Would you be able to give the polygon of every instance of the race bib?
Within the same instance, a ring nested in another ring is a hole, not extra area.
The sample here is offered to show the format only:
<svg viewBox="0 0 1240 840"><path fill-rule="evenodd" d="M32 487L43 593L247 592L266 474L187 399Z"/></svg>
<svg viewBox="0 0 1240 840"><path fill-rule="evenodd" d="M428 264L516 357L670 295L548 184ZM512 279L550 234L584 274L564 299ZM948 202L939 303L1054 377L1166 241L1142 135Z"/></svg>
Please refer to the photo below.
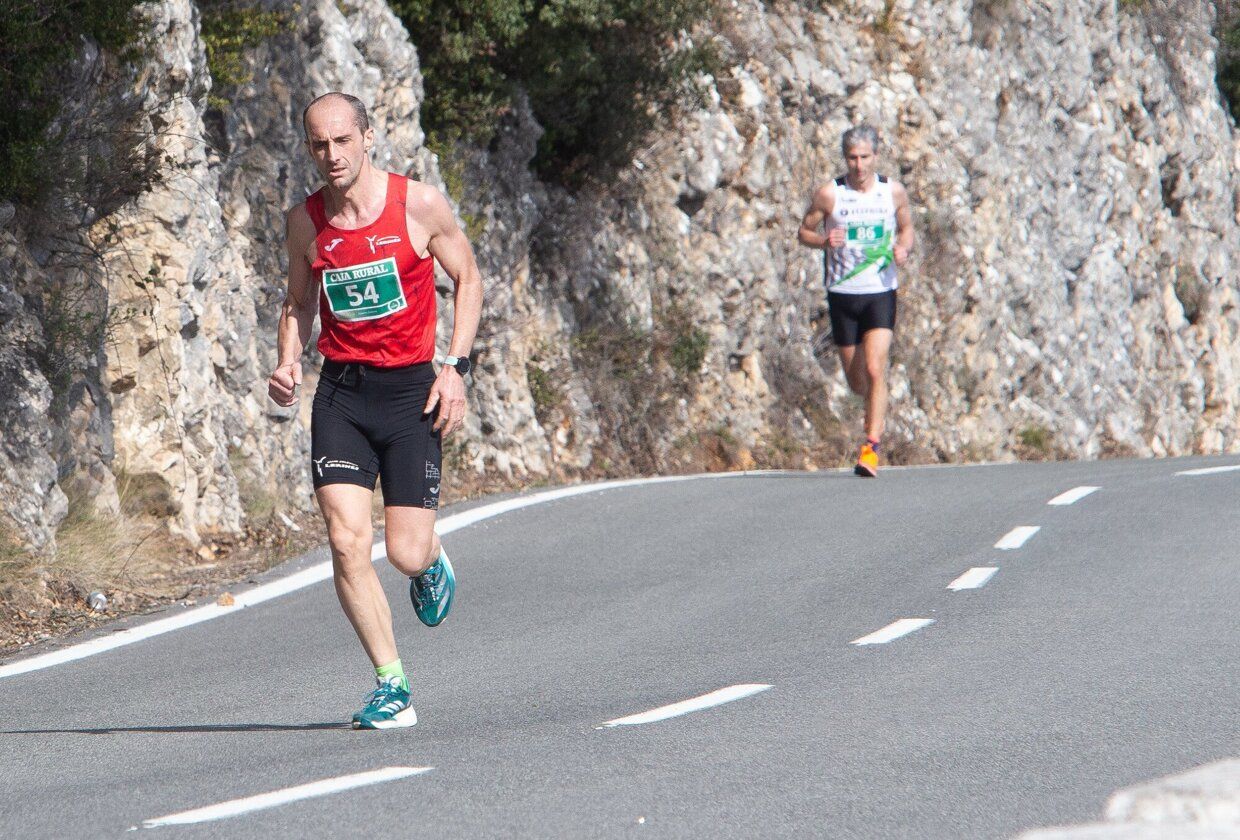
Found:
<svg viewBox="0 0 1240 840"><path fill-rule="evenodd" d="M885 235L885 226L881 224L863 225L849 225L846 230L846 242L862 245L874 244L883 240Z"/></svg>
<svg viewBox="0 0 1240 840"><path fill-rule="evenodd" d="M335 269L325 269L323 273L323 285L332 314L341 321L358 321L382 318L405 309L408 305L398 273L395 258L390 257L379 261Z"/></svg>

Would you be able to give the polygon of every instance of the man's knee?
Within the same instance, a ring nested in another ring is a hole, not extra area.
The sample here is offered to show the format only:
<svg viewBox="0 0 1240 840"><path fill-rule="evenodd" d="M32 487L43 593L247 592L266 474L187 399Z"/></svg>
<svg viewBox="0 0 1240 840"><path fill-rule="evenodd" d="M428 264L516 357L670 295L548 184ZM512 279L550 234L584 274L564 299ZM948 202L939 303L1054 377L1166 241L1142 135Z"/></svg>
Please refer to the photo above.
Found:
<svg viewBox="0 0 1240 840"><path fill-rule="evenodd" d="M387 556L393 566L407 575L415 575L426 569L432 562L436 539L434 531L425 534L419 533L414 534L406 533L396 536L389 533L387 540Z"/></svg>
<svg viewBox="0 0 1240 840"><path fill-rule="evenodd" d="M864 361L864 369L867 380L871 383L880 383L885 381L889 364L889 353L871 348L866 354Z"/></svg>
<svg viewBox="0 0 1240 840"><path fill-rule="evenodd" d="M372 532L369 523L364 524L336 521L329 524L328 529L329 542L334 555L346 571L357 564L362 562L369 564L370 560Z"/></svg>
<svg viewBox="0 0 1240 840"><path fill-rule="evenodd" d="M886 358L880 359L867 359L866 368L866 376L869 383L874 384L880 384L885 383L888 364Z"/></svg>

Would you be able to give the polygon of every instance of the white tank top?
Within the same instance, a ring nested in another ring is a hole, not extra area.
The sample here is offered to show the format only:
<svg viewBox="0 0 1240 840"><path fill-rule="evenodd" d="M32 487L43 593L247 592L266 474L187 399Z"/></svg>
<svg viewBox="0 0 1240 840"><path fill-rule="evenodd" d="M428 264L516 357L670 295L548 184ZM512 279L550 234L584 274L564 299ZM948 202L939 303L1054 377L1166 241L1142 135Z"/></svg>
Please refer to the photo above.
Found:
<svg viewBox="0 0 1240 840"><path fill-rule="evenodd" d="M860 192L850 187L845 176L836 178L834 210L825 223L826 230L839 226L846 230L846 242L841 248L825 248L824 260L827 292L853 294L868 294L892 290L898 287L894 258L896 215L891 183L887 177L879 175L870 191Z"/></svg>

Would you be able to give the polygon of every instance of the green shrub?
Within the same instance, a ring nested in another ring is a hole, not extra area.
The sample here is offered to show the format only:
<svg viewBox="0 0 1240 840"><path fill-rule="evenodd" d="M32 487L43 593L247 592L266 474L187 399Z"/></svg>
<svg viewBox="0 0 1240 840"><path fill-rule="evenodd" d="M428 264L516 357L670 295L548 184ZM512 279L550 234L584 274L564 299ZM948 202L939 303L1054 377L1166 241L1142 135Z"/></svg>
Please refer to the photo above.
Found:
<svg viewBox="0 0 1240 840"><path fill-rule="evenodd" d="M884 5L882 10L877 17L874 24L874 28L879 34L886 35L890 35L894 31L895 23L895 0L884 0Z"/></svg>
<svg viewBox="0 0 1240 840"><path fill-rule="evenodd" d="M704 362L709 344L709 335L697 326L690 326L675 336L670 349L670 363L680 377L684 378L697 377Z"/></svg>
<svg viewBox="0 0 1240 840"><path fill-rule="evenodd" d="M484 215L473 213L467 210L465 173L467 164L456 145L445 141L436 135L430 135L427 141L427 148L437 157L440 174L443 180L449 196L456 202L458 211L465 228L466 237L474 243L485 234L487 229L487 221Z"/></svg>
<svg viewBox="0 0 1240 840"><path fill-rule="evenodd" d="M254 3L246 3L233 0L199 0L202 21L201 32L214 89L208 99L209 106L223 110L228 107L228 99L223 93L251 81L252 75L245 62L245 52L273 37L292 28L292 15L300 11L300 6L294 5L291 13L280 10L269 11Z"/></svg>
<svg viewBox="0 0 1240 840"><path fill-rule="evenodd" d="M593 405L600 432L600 444L595 448L596 464L603 472L655 473L661 470L662 435L668 430L673 399L665 377L659 374L667 367L656 364L654 335L637 324L597 316L597 320L572 337L569 346L573 368L577 371ZM599 315L609 307L599 306Z"/></svg>
<svg viewBox="0 0 1240 840"><path fill-rule="evenodd" d="M544 4L511 61L511 71L529 93L533 112L545 131L540 140L536 166L543 174L573 178L592 166L621 164L655 122L655 114L690 95L694 76L711 65L713 57L707 48L678 47L676 34L706 16L712 4L706 0L560 0Z"/></svg>
<svg viewBox="0 0 1240 840"><path fill-rule="evenodd" d="M131 14L136 0L8 0L0 20L0 101L5 103L5 116L0 122L0 195L27 204L39 199L58 165L52 160L61 138L48 136L49 126L61 108L72 62L77 58L78 46L85 36L106 50L126 58L136 42Z"/></svg>
<svg viewBox="0 0 1240 840"><path fill-rule="evenodd" d="M1032 425L1024 428L1018 434L1019 441L1024 447L1037 453L1043 454L1050 453L1052 434L1050 430L1042 426Z"/></svg>
<svg viewBox="0 0 1240 840"><path fill-rule="evenodd" d="M462 3L449 0L392 0L391 7L401 17L417 46L426 88L422 117L429 134L443 143L464 139L485 144L493 134L500 113L510 102L511 84L501 67L502 59L513 50L526 30L533 11L533 0L483 0L473 3Z"/></svg>
<svg viewBox="0 0 1240 840"><path fill-rule="evenodd" d="M53 394L54 408L59 412L67 407L62 403L68 394L72 383L80 378L82 363L102 346L106 327L106 316L91 299L90 289L64 282L53 282L44 289L42 323L45 340L36 358Z"/></svg>
<svg viewBox="0 0 1240 840"><path fill-rule="evenodd" d="M544 129L534 164L544 176L572 182L591 169L624 161L661 111L685 98L694 90L692 79L714 63L709 46L688 46L678 35L711 12L713 0L483 0L468 5L444 0L392 0L391 6L401 16L418 47L426 83L423 118L428 134L442 142L466 142L483 146L491 140L503 114L511 108L516 87L526 90L535 116Z"/></svg>
<svg viewBox="0 0 1240 840"><path fill-rule="evenodd" d="M554 370L543 366L535 357L526 363L527 380L534 405L535 416L545 426L552 418L552 414L563 406L566 401L566 396Z"/></svg>

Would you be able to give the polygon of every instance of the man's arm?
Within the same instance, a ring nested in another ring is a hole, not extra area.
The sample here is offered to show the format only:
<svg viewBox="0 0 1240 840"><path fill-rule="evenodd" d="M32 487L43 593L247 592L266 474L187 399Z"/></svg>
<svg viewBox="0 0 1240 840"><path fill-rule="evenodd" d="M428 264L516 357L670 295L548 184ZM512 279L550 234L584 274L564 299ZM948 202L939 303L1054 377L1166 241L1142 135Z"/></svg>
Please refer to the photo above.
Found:
<svg viewBox="0 0 1240 840"><path fill-rule="evenodd" d="M448 202L439 191L429 185L413 182L410 186L408 205L410 213L430 234L427 249L454 282L454 321L448 354L457 357L469 357L480 321L483 299L483 284L470 243L458 226ZM466 407L464 380L455 368L444 364L431 390L425 410L428 414L439 404L439 414L433 428L446 436L463 424Z"/></svg>
<svg viewBox="0 0 1240 840"><path fill-rule="evenodd" d="M317 307L317 302L310 263L307 256L315 235L313 223L303 205L298 205L288 212L286 220L286 240L288 255L288 271L286 295L282 305L278 323L278 366L269 381L269 395L274 402L285 407L298 403L297 389L302 383L301 357L310 336Z"/></svg>
<svg viewBox="0 0 1240 840"><path fill-rule="evenodd" d="M816 190L812 198L810 206L803 218L798 233L798 242L811 248L822 249L829 247L840 247L844 242L844 232L842 228L833 228L824 234L822 228L824 220L832 214L834 207L834 184L829 182Z"/></svg>
<svg viewBox="0 0 1240 840"><path fill-rule="evenodd" d="M907 193L902 184L894 182L892 192L896 216L897 228L896 241L894 247L894 257L897 266L903 266L907 261L915 241L912 219L911 209Z"/></svg>

